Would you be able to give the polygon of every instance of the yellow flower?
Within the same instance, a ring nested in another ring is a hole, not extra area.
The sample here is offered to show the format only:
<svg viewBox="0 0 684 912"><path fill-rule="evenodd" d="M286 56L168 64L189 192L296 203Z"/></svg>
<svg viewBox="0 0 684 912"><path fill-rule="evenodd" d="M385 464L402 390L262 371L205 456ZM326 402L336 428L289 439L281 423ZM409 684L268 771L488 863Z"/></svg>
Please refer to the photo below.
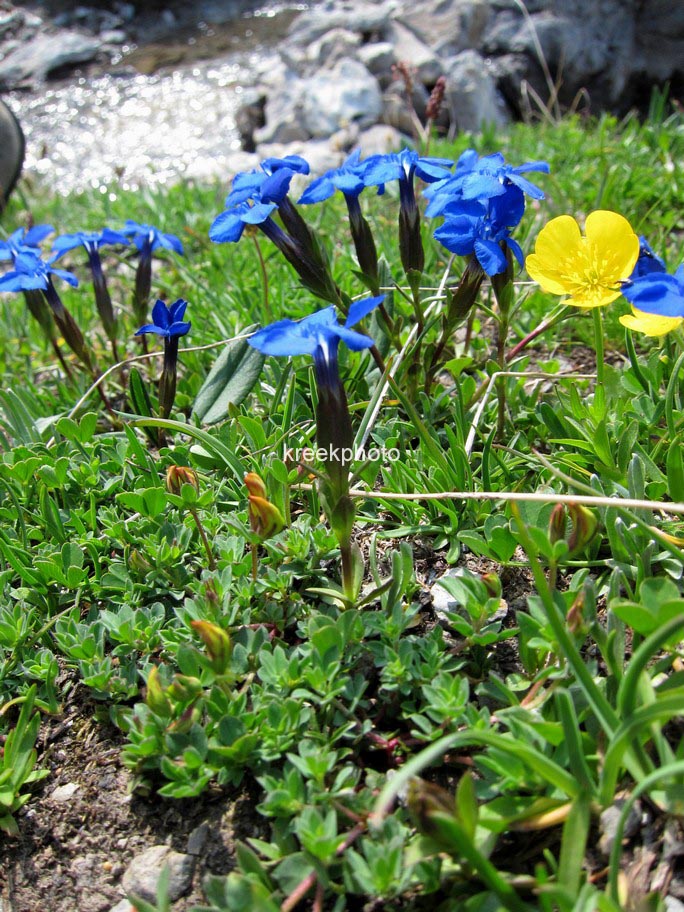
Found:
<svg viewBox="0 0 684 912"><path fill-rule="evenodd" d="M639 239L623 216L611 211L597 210L587 215L583 237L575 219L566 215L552 219L542 228L535 245L535 252L527 257L526 268L529 275L548 293L568 296L565 303L582 308L593 308L609 304L621 295L620 282L630 277L639 255Z"/></svg>
<svg viewBox="0 0 684 912"><path fill-rule="evenodd" d="M662 336L679 327L684 321L682 317L669 317L651 313L644 312L632 307L632 314L624 315L619 318L621 324L631 330L637 332L653 337Z"/></svg>

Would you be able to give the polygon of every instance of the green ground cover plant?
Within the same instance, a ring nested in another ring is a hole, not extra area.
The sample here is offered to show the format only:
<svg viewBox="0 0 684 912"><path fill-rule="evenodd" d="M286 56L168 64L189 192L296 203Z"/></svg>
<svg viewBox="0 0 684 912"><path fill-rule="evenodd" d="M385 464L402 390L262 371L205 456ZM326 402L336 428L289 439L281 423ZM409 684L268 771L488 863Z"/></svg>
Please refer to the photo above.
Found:
<svg viewBox="0 0 684 912"><path fill-rule="evenodd" d="M635 888L627 864L641 844L680 831L683 780L684 472L684 280L681 276L684 120L656 102L648 120L568 120L444 143L363 162L353 155L344 169L312 181L301 159L271 160L227 186L48 197L27 183L3 215L5 271L0 277L3 369L0 406L0 829L14 834L45 770L36 747L41 719L59 716L67 685L86 688L93 714L125 732L123 756L137 794L173 801L198 798L210 788L236 795L248 785L258 791L261 829L236 847L234 870L206 879L203 912L348 909L581 910L660 909L665 890ZM164 876L156 902L130 897L140 911L170 908ZM618 819L601 857L595 847L610 809ZM649 826L624 831L633 807L648 809Z"/></svg>

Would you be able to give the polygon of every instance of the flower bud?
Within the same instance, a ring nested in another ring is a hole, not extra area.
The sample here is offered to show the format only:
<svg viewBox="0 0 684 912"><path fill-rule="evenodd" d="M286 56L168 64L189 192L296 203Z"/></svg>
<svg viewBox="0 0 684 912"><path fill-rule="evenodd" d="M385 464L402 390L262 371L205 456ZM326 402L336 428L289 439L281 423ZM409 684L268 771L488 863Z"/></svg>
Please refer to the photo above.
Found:
<svg viewBox="0 0 684 912"><path fill-rule="evenodd" d="M147 691L145 701L147 705L155 714L168 719L172 713L171 705L163 689L160 679L159 670L157 666L153 666L150 671L147 681Z"/></svg>
<svg viewBox="0 0 684 912"><path fill-rule="evenodd" d="M571 533L567 540L569 551L569 557L574 557L586 547L597 532L598 525L598 521L595 515L587 508L581 504L571 503L568 508L573 528Z"/></svg>
<svg viewBox="0 0 684 912"><path fill-rule="evenodd" d="M228 669L232 650L229 636L223 629L208 621L191 621L190 624L205 645L207 653L212 662L212 666L218 674L224 674Z"/></svg>
<svg viewBox="0 0 684 912"><path fill-rule="evenodd" d="M426 121L434 121L438 118L444 101L446 86L446 77L441 75L435 84L430 95L426 108Z"/></svg>
<svg viewBox="0 0 684 912"><path fill-rule="evenodd" d="M584 592L580 591L574 600L566 615L566 622L568 630L573 634L580 633L584 625Z"/></svg>
<svg viewBox="0 0 684 912"><path fill-rule="evenodd" d="M485 586L489 597L500 599L502 592L502 585L500 577L496 574L492 572L481 575L481 579Z"/></svg>
<svg viewBox="0 0 684 912"><path fill-rule="evenodd" d="M251 529L264 541L282 530L285 524L282 516L277 507L262 497L250 495L249 500L248 511Z"/></svg>
<svg viewBox="0 0 684 912"><path fill-rule="evenodd" d="M178 702L188 702L196 698L202 692L203 688L201 681L197 678L185 675L176 674L168 690L168 695Z"/></svg>
<svg viewBox="0 0 684 912"><path fill-rule="evenodd" d="M565 538L567 523L567 515L565 506L559 503L554 506L549 521L548 533L550 542L553 544L556 542Z"/></svg>
<svg viewBox="0 0 684 912"><path fill-rule="evenodd" d="M422 834L439 841L440 829L433 817L438 814L456 817L456 812L454 796L438 785L417 778L410 781L408 792L408 808L418 829Z"/></svg>
<svg viewBox="0 0 684 912"><path fill-rule="evenodd" d="M180 495L183 484L189 484L194 488L196 492L199 492L199 482L197 474L194 470L186 466L172 465L167 469L166 486L168 492L175 495Z"/></svg>
<svg viewBox="0 0 684 912"><path fill-rule="evenodd" d="M262 479L254 472L247 472L244 477L244 483L248 490L250 495L262 498L267 500L267 492L266 487Z"/></svg>
<svg viewBox="0 0 684 912"><path fill-rule="evenodd" d="M140 573L147 573L152 570L152 565L138 550L134 549L130 551L129 560L129 566L137 572Z"/></svg>

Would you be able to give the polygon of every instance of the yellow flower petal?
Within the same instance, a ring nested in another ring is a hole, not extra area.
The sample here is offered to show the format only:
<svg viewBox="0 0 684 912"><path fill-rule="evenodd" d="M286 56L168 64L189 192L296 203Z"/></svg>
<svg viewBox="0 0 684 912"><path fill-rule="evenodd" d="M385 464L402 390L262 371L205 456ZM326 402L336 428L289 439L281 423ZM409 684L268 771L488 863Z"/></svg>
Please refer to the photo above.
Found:
<svg viewBox="0 0 684 912"><path fill-rule="evenodd" d="M612 279L613 285L629 278L636 264L639 254L639 240L628 221L617 213L606 210L599 210L589 214L586 219L585 230L587 241L593 249L597 268L607 280Z"/></svg>
<svg viewBox="0 0 684 912"><path fill-rule="evenodd" d="M562 267L569 253L581 243L581 236L578 224L571 216L563 215L550 220L544 227L538 236L535 245L535 252L527 257L526 268L530 277L540 285L544 291L554 294L569 294L568 280Z"/></svg>
<svg viewBox="0 0 684 912"><path fill-rule="evenodd" d="M644 334L653 337L662 336L679 327L684 320L678 317L669 317L648 313L632 308L632 314L623 315L619 319L621 324L630 330Z"/></svg>
<svg viewBox="0 0 684 912"><path fill-rule="evenodd" d="M639 255L639 240L626 219L617 213L606 210L596 210L586 218L586 236L582 236L576 221L568 215L552 219L540 232L535 245L535 252L527 258L526 267L529 275L547 292L567 296L566 304L584 308L592 308L609 304L620 296L620 282L630 276Z"/></svg>

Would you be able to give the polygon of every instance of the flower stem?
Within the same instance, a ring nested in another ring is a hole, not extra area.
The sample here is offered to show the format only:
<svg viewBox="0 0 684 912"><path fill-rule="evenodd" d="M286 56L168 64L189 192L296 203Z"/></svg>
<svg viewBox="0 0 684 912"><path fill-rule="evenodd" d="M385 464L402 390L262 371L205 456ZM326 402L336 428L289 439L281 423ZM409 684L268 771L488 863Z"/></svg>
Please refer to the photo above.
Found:
<svg viewBox="0 0 684 912"><path fill-rule="evenodd" d="M196 510L192 509L188 509L196 525L206 553L207 555L207 561L209 570L212 571L216 570L216 562L203 525Z"/></svg>
<svg viewBox="0 0 684 912"><path fill-rule="evenodd" d="M263 292L263 306L266 317L270 322L272 320L270 308L269 293L269 285L266 267L262 252L256 235L252 235L259 263Z"/></svg>
<svg viewBox="0 0 684 912"><path fill-rule="evenodd" d="M340 544L341 560L342 582L342 587L344 594L350 601L354 601L356 596L355 592L353 558L351 543Z"/></svg>
<svg viewBox="0 0 684 912"><path fill-rule="evenodd" d="M508 353L506 357L507 362L511 361L535 339L544 332L566 317L570 315L570 308L564 306L546 320L541 323L533 330L515 345Z"/></svg>
<svg viewBox="0 0 684 912"><path fill-rule="evenodd" d="M597 385L604 386L604 355L602 311L600 307L594 307L593 312L594 331L595 341L597 380Z"/></svg>

